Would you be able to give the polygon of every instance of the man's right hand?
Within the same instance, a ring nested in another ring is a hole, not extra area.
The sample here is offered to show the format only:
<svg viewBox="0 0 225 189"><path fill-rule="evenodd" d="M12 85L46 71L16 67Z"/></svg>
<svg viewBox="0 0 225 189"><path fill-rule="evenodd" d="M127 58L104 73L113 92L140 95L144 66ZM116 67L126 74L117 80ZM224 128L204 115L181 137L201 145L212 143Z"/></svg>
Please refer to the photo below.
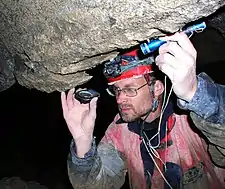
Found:
<svg viewBox="0 0 225 189"><path fill-rule="evenodd" d="M71 89L66 96L65 92L61 92L61 100L64 118L76 144L77 155L80 157L84 157L85 153L88 152L91 147L95 122L96 116L97 98L92 99L90 103L86 104L82 104L74 98L74 89Z"/></svg>
<svg viewBox="0 0 225 189"><path fill-rule="evenodd" d="M164 44L159 48L159 54L156 58L156 64L162 72L164 72L170 79L173 85L173 90L177 97L184 100L188 102L192 99L197 89L196 65L197 52L193 45L186 34L182 32L178 32L173 35L160 38L160 39L168 42Z"/></svg>

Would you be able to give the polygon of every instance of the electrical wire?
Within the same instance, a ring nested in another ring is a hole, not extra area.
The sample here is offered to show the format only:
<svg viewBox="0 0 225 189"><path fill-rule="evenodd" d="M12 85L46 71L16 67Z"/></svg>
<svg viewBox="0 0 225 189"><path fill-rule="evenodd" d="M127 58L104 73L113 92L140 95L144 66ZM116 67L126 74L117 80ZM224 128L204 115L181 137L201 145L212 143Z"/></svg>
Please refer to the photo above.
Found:
<svg viewBox="0 0 225 189"><path fill-rule="evenodd" d="M172 85L166 102L166 87L167 89L166 80L167 76L165 76L164 83L165 88L164 93L163 101L160 114L160 118L158 126L158 130L156 134L150 139L149 140L145 132L143 132L148 141L147 145L143 136L142 139L142 140L145 146L145 147L159 172L166 183L170 188L170 189L174 189L172 187L167 180L163 174L153 156L154 156L161 161L164 167L165 171L167 170L166 164L163 161L160 157L159 153L157 152L156 148L158 148L160 144L160 135L161 127L162 117L165 110L169 102L170 97L172 93L172 91L173 85ZM158 135L158 143L156 146L152 146L151 144L151 140ZM143 126L146 119L150 113L152 111L149 111L149 112L145 118L142 123L142 126L141 131L143 131ZM167 138L167 121L166 124L166 131L165 135ZM166 144L166 150L167 148L167 142ZM150 147L150 151L148 147L148 145ZM166 157L165 158L166 160Z"/></svg>
<svg viewBox="0 0 225 189"><path fill-rule="evenodd" d="M149 154L155 165L162 177L166 183L170 188L170 189L174 189L172 187L167 180L160 169L156 162L154 158L151 154L151 153L148 148L146 143L144 139L143 142Z"/></svg>
<svg viewBox="0 0 225 189"><path fill-rule="evenodd" d="M164 180L166 183L170 188L171 189L173 189L163 174L153 156L153 155L158 159L161 161L164 166L166 172L166 165L160 157L160 156L156 149L157 148L159 147L161 139L160 140L160 135L161 127L162 117L168 104L172 93L173 85L173 83L170 90L166 101L166 89L167 88L166 84L166 80L167 76L165 76L164 83L165 88L164 93L163 101L161 109L159 122L158 126L158 130L156 134L150 139L149 140L146 134L143 130L143 127L144 123L151 111L149 111L149 112L143 121L142 124L141 133L142 131L148 141L147 145L146 142L143 136L142 135L142 140L149 154L149 155L153 161L153 162ZM155 138L157 135L158 137L158 143L156 146L152 146L151 144L151 140ZM202 32L205 28L203 28L201 29L195 30L196 33ZM167 126L167 122L166 124L166 131L165 137L167 137L167 134L168 129ZM190 39L194 32L192 32L188 35L187 35ZM166 150L167 148L167 138L166 139ZM148 145L150 147L150 151L148 147ZM166 161L166 155L165 157L165 163Z"/></svg>

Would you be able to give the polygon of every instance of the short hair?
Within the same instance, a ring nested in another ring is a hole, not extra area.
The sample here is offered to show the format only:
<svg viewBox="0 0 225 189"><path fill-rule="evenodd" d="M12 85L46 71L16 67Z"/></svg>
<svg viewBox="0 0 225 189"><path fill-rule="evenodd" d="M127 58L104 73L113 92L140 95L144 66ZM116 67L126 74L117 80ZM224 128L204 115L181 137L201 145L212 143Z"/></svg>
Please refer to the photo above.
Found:
<svg viewBox="0 0 225 189"><path fill-rule="evenodd" d="M146 74L144 76L146 80L149 84L151 83L155 83L156 80L158 80L162 82L164 82L165 74L160 70L159 69L156 65L152 65L153 69L153 72Z"/></svg>

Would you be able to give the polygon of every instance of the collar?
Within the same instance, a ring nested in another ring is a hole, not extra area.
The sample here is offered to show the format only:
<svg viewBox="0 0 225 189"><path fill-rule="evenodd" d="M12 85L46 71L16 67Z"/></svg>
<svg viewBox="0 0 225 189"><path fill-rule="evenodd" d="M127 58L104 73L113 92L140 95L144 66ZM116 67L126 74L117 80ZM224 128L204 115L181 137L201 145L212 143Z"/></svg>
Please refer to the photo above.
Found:
<svg viewBox="0 0 225 189"><path fill-rule="evenodd" d="M170 101L167 106L162 117L161 125L163 128L165 124L168 119L174 112L173 107L173 103ZM140 127L142 123L143 120L142 119L138 119L132 122L129 122L128 125L128 129L132 132L136 133L136 134L140 135ZM147 122L144 123L144 131L148 132L152 131L151 132L157 131L158 126L159 122L159 118L156 119L149 123ZM123 121L121 117L120 119L117 120L116 123L117 124L127 123L128 122Z"/></svg>

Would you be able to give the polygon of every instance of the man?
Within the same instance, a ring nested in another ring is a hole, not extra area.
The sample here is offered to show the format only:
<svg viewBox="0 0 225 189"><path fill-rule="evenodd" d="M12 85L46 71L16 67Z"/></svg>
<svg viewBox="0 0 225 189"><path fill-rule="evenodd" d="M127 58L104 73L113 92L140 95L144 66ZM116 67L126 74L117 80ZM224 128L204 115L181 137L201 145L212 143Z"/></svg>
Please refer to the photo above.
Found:
<svg viewBox="0 0 225 189"><path fill-rule="evenodd" d="M209 147L209 151L213 159L216 164L225 167L225 86L220 85L213 82L205 73L201 73L200 75L196 76L196 63L197 53L194 47L187 36L183 33L176 33L175 35L167 37L161 39L167 41L167 43L159 48L159 55L156 59L156 63L163 72L168 75L171 80L173 84L173 89L178 98L178 106L183 109L187 109L192 111L191 116L195 124L202 132L208 139L210 143Z"/></svg>
<svg viewBox="0 0 225 189"><path fill-rule="evenodd" d="M196 76L196 63L197 53L194 47L187 36L187 35L181 32L176 34L172 36L162 38L162 40L166 40L167 42L159 48L159 55L156 59L156 63L159 67L171 80L173 84L173 88L175 93L179 99L178 104L179 102L180 107L188 109L194 112L202 117L207 120L216 123L225 123L225 87L214 83L204 72L197 77Z"/></svg>
<svg viewBox="0 0 225 189"><path fill-rule="evenodd" d="M119 111L114 120L108 128L98 147L96 147L93 132L95 126L96 110L96 103L97 99L93 99L89 104L82 104L72 97L74 90L70 90L67 96L63 92L61 97L63 110L63 114L69 129L73 137L73 141L71 145L71 153L68 159L68 170L70 180L74 188L102 189L121 188L124 183L126 173L129 176L130 188L135 189L144 189L191 188L200 189L204 188L215 189L224 188L224 178L223 171L212 164L206 150L206 145L202 139L195 133L191 129L187 121L187 115L176 115L170 102L167 107L163 106L163 95L164 87L163 83L154 77L154 73L151 65L153 61L150 57L145 59L140 59L138 55L138 50L134 50L117 57L105 65L104 73L109 83L111 93L115 95Z"/></svg>

